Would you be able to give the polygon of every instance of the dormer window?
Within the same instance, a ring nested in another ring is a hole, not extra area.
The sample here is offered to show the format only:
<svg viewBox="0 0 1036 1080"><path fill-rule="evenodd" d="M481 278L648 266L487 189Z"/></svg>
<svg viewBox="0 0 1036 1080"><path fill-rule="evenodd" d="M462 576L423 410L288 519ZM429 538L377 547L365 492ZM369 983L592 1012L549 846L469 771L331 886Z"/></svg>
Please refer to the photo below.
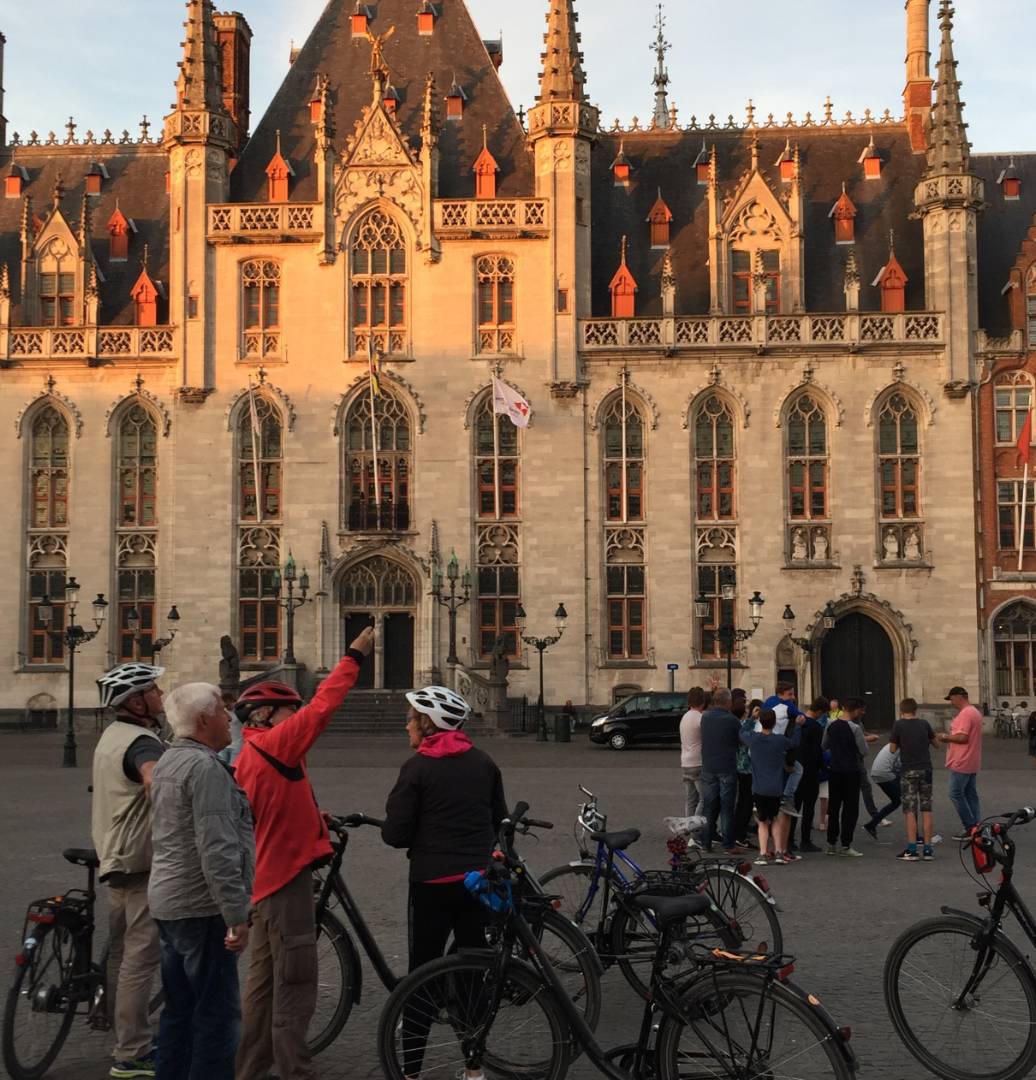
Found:
<svg viewBox="0 0 1036 1080"><path fill-rule="evenodd" d="M417 24L419 36L430 36L434 33L435 23L439 15L439 11L437 5L429 0L424 0L417 13Z"/></svg>
<svg viewBox="0 0 1036 1080"><path fill-rule="evenodd" d="M483 125L483 148L475 162L473 168L476 178L476 199L494 199L496 195L496 181L499 168L498 164L488 148L487 141L487 127Z"/></svg>
<svg viewBox="0 0 1036 1080"><path fill-rule="evenodd" d="M368 25L371 18L371 12L368 4L357 1L351 19L351 29L353 37L366 37L368 30Z"/></svg>
<svg viewBox="0 0 1036 1080"><path fill-rule="evenodd" d="M316 125L322 121L323 98L321 80L322 79L318 78L310 98L310 122Z"/></svg>
<svg viewBox="0 0 1036 1080"><path fill-rule="evenodd" d="M289 161L282 155L280 141L280 130L276 134L276 150L266 169L266 174L268 178L268 197L271 202L284 202L288 200L290 180L295 174Z"/></svg>
<svg viewBox="0 0 1036 1080"><path fill-rule="evenodd" d="M145 265L142 269L141 273L130 294L135 304L136 325L143 327L152 327L157 325L157 302L161 292L160 286L152 280Z"/></svg>
<svg viewBox="0 0 1036 1080"><path fill-rule="evenodd" d="M4 188L5 198L20 198L29 179L26 168L12 161L5 176Z"/></svg>
<svg viewBox="0 0 1036 1080"><path fill-rule="evenodd" d="M383 95L383 104L387 113L392 116L396 115L398 106L401 99L400 95L396 88L390 83L387 85Z"/></svg>
<svg viewBox="0 0 1036 1080"><path fill-rule="evenodd" d="M753 293L757 277L765 291L765 313L776 314L780 309L781 278L780 269L780 251L772 249L751 251L733 250L731 258L734 308L736 314L751 314L753 310Z"/></svg>
<svg viewBox="0 0 1036 1080"><path fill-rule="evenodd" d="M612 318L632 318L635 314L635 299L638 286L626 263L627 239L624 235L622 239L620 265L609 285L612 303Z"/></svg>
<svg viewBox="0 0 1036 1080"><path fill-rule="evenodd" d="M1001 189L1004 201L1020 201L1021 187L1021 179L1017 171L1013 157L1012 156L1009 166L999 174L997 182Z"/></svg>
<svg viewBox="0 0 1036 1080"><path fill-rule="evenodd" d="M788 140L785 147L776 163L779 173L780 179L782 183L790 183L794 177L795 169L795 162L793 153L790 144L790 140Z"/></svg>
<svg viewBox="0 0 1036 1080"><path fill-rule="evenodd" d="M76 324L75 312L76 290L74 273L58 270L51 272L42 272L39 277L41 322L45 326L71 326Z"/></svg>
<svg viewBox="0 0 1036 1080"><path fill-rule="evenodd" d="M650 212L647 219L650 225L651 248L656 249L667 249L670 245L670 225L674 217L663 199L659 188L657 199Z"/></svg>
<svg viewBox="0 0 1036 1080"><path fill-rule="evenodd" d="M697 183L700 186L706 186L709 182L710 160L704 140L702 146L695 160L694 165Z"/></svg>
<svg viewBox="0 0 1036 1080"><path fill-rule="evenodd" d="M134 222L123 214L120 208L117 206L108 223L107 228L110 236L109 261L114 262L126 261L131 234L136 232L136 227Z"/></svg>
<svg viewBox="0 0 1036 1080"><path fill-rule="evenodd" d="M624 142L620 142L620 148L611 166L616 186L628 186L631 174L631 166L629 161L624 152Z"/></svg>
<svg viewBox="0 0 1036 1080"><path fill-rule="evenodd" d="M94 196L100 196L104 181L110 179L109 174L105 166L101 163L93 162L85 176L85 190L87 195Z"/></svg>
<svg viewBox="0 0 1036 1080"><path fill-rule="evenodd" d="M888 262L879 272L872 285L880 288L881 302L881 311L888 313L899 313L905 311L905 286L909 280L898 261L892 249Z"/></svg>
<svg viewBox="0 0 1036 1080"><path fill-rule="evenodd" d="M467 100L467 95L461 86L454 80L449 93L446 97L446 119L453 121L460 120L463 116L465 107Z"/></svg>
<svg viewBox="0 0 1036 1080"><path fill-rule="evenodd" d="M857 211L855 205L847 194L844 182L841 195L832 208L828 215L834 220L836 244L851 244L855 242L854 229L854 221Z"/></svg>
<svg viewBox="0 0 1036 1080"><path fill-rule="evenodd" d="M882 159L875 145L873 134L868 145L864 149L857 162L863 165L864 177L868 180L877 180L881 178L882 172Z"/></svg>

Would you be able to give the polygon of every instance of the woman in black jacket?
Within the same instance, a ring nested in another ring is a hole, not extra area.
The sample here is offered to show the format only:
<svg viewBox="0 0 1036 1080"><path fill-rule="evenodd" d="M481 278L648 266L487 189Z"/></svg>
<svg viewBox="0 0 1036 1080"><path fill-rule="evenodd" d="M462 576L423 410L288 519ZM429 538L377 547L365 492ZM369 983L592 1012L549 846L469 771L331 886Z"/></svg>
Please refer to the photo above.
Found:
<svg viewBox="0 0 1036 1080"><path fill-rule="evenodd" d="M476 948L485 946L483 910L462 882L468 871L484 869L493 849L499 827L507 812L500 770L489 756L475 747L461 729L471 710L462 696L444 687L430 686L407 694L408 710L406 728L414 754L402 767L395 785L388 797L382 835L388 846L409 849L409 971L443 955L451 933L458 948Z"/></svg>

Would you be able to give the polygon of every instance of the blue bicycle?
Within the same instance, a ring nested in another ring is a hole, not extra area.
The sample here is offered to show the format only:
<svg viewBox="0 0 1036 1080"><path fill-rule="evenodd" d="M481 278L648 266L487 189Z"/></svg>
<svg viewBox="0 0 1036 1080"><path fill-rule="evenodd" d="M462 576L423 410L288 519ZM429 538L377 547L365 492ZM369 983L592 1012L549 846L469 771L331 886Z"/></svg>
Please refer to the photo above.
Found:
<svg viewBox="0 0 1036 1080"><path fill-rule="evenodd" d="M581 858L546 872L537 878L545 893L560 897L560 911L583 929L592 942L604 967L616 963L631 986L643 997L648 998L651 964L657 947L658 929L634 897L645 891L670 895L705 894L733 922L746 948L777 955L783 952L783 936L774 899L764 876L750 874L751 864L737 859L704 859L692 848L672 853L669 870L644 872L625 851L642 835L637 828L608 833L606 819L593 792L579 785L587 801L581 805L574 828ZM672 939L670 964L690 963L691 944L698 944L711 932L708 926L689 926L686 939Z"/></svg>

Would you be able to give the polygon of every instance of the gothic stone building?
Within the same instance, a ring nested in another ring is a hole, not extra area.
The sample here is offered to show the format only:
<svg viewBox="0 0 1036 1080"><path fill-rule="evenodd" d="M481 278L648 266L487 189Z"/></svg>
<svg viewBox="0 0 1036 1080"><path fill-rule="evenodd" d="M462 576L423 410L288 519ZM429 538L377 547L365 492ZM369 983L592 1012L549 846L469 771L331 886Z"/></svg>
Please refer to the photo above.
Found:
<svg viewBox="0 0 1036 1080"><path fill-rule="evenodd" d="M747 628L752 593L766 598L758 632L734 646L735 683L765 690L785 671L807 692L869 693L873 723L888 724L903 693L937 707L950 684L965 683L980 699L1032 684L1030 607L1002 616L1036 574L1031 528L1022 573L1011 573L1020 485L1010 447L1032 391L1036 175L1031 159L973 156L964 131L948 3L939 10L939 63L929 72L929 0L908 0L905 114L808 115L682 120L668 101L662 23L652 122L606 125L588 96L573 0L542 0L548 8L539 100L517 116L499 82L502 44L482 41L462 0L331 0L250 135L247 19L190 0L174 108L157 131L15 135L0 118L0 423L6 450L0 498L11 514L2 536L0 652L11 666L0 692L5 717L50 707L65 694L67 657L40 621L40 598L50 597L60 626L67 579L111 598L110 619L78 658L79 702L90 703L96 670L149 651L174 603L182 616L175 642L160 653L171 680L215 678L220 636L234 640L245 674L281 667L288 644L280 576L289 556L308 573L310 598L294 617L295 675L311 686L369 617L382 629L368 685L388 689L453 678L475 687L499 637L511 653L511 695L537 693L536 652L517 635L519 601L532 634L550 633L559 601L568 609L567 630L546 656L546 699L605 704L624 691L667 688L670 663L680 686L725 679L721 623ZM457 614L458 672L448 664L448 617L433 592L453 553L471 575L471 600ZM494 373L531 403L526 431L491 413ZM367 355L378 357L381 393L372 397Z"/></svg>

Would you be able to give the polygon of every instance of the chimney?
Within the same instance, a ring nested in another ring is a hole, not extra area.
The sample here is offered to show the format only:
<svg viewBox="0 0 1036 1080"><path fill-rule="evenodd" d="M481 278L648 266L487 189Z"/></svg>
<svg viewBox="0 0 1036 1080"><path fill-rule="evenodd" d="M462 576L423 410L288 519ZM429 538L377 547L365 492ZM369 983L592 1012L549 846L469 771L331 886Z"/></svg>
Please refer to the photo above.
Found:
<svg viewBox="0 0 1036 1080"><path fill-rule="evenodd" d="M929 14L930 0L906 0L907 31L906 85L904 91L904 108L913 151L920 154L927 149L927 127L932 105L932 95L933 81L930 74L929 27Z"/></svg>
<svg viewBox="0 0 1036 1080"><path fill-rule="evenodd" d="M245 17L238 12L216 13L214 19L221 59L223 103L235 123L238 134L238 143L234 151L240 151L248 138L250 122L250 50L252 31Z"/></svg>

